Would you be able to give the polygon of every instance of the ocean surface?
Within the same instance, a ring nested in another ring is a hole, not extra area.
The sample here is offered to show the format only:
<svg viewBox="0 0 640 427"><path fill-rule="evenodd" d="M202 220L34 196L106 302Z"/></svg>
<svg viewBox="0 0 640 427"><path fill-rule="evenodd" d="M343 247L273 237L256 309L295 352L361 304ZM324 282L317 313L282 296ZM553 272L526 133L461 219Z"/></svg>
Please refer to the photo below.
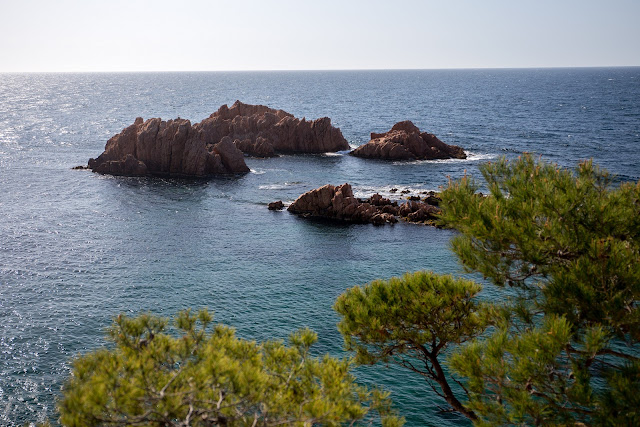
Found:
<svg viewBox="0 0 640 427"><path fill-rule="evenodd" d="M461 268L447 246L453 232L408 223L391 226L345 225L305 220L284 212L267 211L267 203L277 200L292 201L301 193L325 184L352 183L357 195L366 196L376 192L389 196L391 188L419 191L435 190L466 173L478 176L478 165L504 155L511 158L528 151L569 168L588 158L616 174L619 182L640 180L640 68L394 71L50 74L0 74L0 426L55 418L55 403L72 357L104 345L104 329L119 312L133 314L148 311L169 317L182 309L208 307L219 322L235 326L240 337L258 340L285 338L296 329L308 325L320 335L315 354L344 355L332 305L337 296L351 286L420 269L461 275ZM237 100L279 108L308 119L329 116L353 147L368 141L370 132L386 132L396 121L411 120L422 130L434 133L445 142L462 146L468 152L468 160L397 162L370 161L339 154L289 156L267 159L246 158L252 173L242 176L196 181L101 176L85 170L71 170L102 153L107 139L132 123L137 116L202 120L223 105ZM391 390L396 407L410 425L467 425L463 418L437 410L444 405L421 379L400 369L378 367L357 369L360 382L380 384ZM499 299L501 291L486 285L483 297Z"/></svg>

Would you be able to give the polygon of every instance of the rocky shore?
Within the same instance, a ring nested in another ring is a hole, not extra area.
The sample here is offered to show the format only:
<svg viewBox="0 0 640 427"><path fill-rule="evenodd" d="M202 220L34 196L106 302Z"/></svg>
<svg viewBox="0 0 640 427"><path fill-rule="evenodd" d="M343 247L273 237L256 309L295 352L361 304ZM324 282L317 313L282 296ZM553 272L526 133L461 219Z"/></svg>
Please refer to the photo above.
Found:
<svg viewBox="0 0 640 427"><path fill-rule="evenodd" d="M385 198L377 193L366 199L361 199L354 197L351 185L347 183L338 186L326 185L307 192L298 197L288 208L289 212L305 217L330 219L353 223L392 224L402 220L409 222L436 225L437 216L441 211L439 207L434 204L439 202L439 198L436 193L430 193L422 200L416 196L418 200L408 200L403 203ZM426 200L431 200L429 204Z"/></svg>

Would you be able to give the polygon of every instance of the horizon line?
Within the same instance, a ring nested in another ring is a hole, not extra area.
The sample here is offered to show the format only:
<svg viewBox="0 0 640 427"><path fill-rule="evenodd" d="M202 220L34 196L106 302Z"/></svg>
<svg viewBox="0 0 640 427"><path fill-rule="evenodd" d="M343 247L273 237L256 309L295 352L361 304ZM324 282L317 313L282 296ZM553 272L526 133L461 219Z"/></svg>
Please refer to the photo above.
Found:
<svg viewBox="0 0 640 427"><path fill-rule="evenodd" d="M453 67L431 68L341 68L329 69L232 69L210 70L52 70L40 71L32 70L10 71L4 71L0 70L0 74L60 74L85 73L85 74L96 73L196 73L263 72L342 72L351 71L355 72L370 71L443 71L466 70L524 70L547 69L584 69L607 68L638 68L640 65L598 65L576 66L526 66L504 67Z"/></svg>

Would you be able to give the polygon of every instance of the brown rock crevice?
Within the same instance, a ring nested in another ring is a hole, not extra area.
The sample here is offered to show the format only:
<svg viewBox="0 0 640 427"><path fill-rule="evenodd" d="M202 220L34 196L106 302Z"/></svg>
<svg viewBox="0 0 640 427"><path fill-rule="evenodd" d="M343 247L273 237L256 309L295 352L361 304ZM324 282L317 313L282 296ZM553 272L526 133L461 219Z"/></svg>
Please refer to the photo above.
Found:
<svg viewBox="0 0 640 427"><path fill-rule="evenodd" d="M434 135L426 132L422 132L410 121L403 121L395 124L391 130L385 133L371 133L370 141L350 152L356 157L391 160L423 160L446 159L452 158L465 159L466 155L461 147L445 144Z"/></svg>

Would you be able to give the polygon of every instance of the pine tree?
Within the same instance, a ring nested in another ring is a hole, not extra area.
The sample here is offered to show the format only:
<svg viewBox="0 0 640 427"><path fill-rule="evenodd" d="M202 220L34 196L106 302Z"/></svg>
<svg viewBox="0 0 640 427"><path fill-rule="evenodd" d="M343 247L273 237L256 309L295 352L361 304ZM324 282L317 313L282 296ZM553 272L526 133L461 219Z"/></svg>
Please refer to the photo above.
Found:
<svg viewBox="0 0 640 427"><path fill-rule="evenodd" d="M465 408L453 391L450 380L456 380L449 376L442 365L442 355L450 345L463 343L479 334L484 327L479 311L480 307L474 298L481 288L478 284L464 279L455 279L450 276L439 276L430 272L423 271L386 280L376 280L363 287L355 286L338 297L334 308L342 317L338 327L344 338L346 350L356 350L356 361L361 364L396 363L422 376L434 392L441 397L455 410L471 419L477 419L473 411Z"/></svg>
<svg viewBox="0 0 640 427"><path fill-rule="evenodd" d="M109 332L109 338L115 343L115 347L97 350L79 357L74 361L72 375L63 388L63 397L59 403L60 421L64 426L129 425L162 426L261 426L290 425L309 426L318 424L334 426L350 423L354 425L368 425L375 421L390 426L402 425L402 421L391 412L388 393L359 386L350 372L351 362L327 356L316 358L309 355L317 336L309 330L301 330L290 336L291 347L279 341L270 341L262 344L237 338L232 328L216 324L210 332L212 317L205 309L194 315L184 310L175 320L176 331L169 331L168 320L147 314L132 318L120 315Z"/></svg>
<svg viewBox="0 0 640 427"><path fill-rule="evenodd" d="M589 162L581 163L575 172L524 155L512 163L504 159L480 168L490 193L486 196L477 193L478 186L467 177L451 184L443 194L443 222L461 232L452 242L452 248L468 271L479 271L495 285L512 290L514 297L504 304L494 306L493 333L461 348L451 360L451 366L459 374L468 378L471 399L467 406L488 423L565 424L582 423L640 425L640 309L640 183L612 186L612 177Z"/></svg>
<svg viewBox="0 0 640 427"><path fill-rule="evenodd" d="M479 285L423 272L352 288L339 297L334 307L342 317L339 327L348 349L356 350L359 363L396 362L423 376L452 407L479 425L523 424L527 425L560 424L640 425L640 183L613 185L613 178L590 162L581 163L574 172L524 155L512 163L504 159L481 167L488 194L478 193L479 186L469 177L451 183L442 194L443 224L459 231L451 246L467 272L479 272L503 294L499 301L483 301ZM455 376L440 375L446 347L452 347L448 366L463 379L457 396L450 385Z"/></svg>

